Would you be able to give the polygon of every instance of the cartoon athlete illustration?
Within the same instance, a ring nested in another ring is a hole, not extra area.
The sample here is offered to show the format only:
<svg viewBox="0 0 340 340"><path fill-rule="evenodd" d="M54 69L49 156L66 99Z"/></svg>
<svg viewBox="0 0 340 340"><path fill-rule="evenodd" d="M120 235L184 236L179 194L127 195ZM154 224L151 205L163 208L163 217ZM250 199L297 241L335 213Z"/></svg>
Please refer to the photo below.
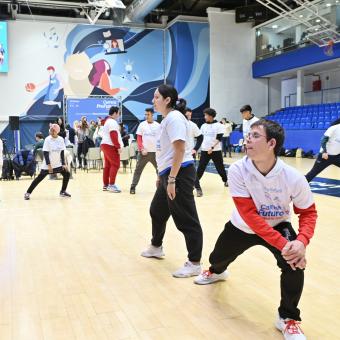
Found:
<svg viewBox="0 0 340 340"><path fill-rule="evenodd" d="M56 72L55 73L55 69L53 66L49 66L48 65L47 70L49 73L49 78L48 80L38 84L31 83L27 83L25 86L26 91L29 92L33 92L39 87L47 85L47 91L44 98L43 103L43 104L48 105L58 105L59 108L61 108L61 102L56 100L58 96L59 92L62 88L62 83L60 78Z"/></svg>
<svg viewBox="0 0 340 340"><path fill-rule="evenodd" d="M93 64L93 67L89 75L89 79L92 85L96 86L104 91L108 94L112 95L116 95L118 93L123 90L127 90L124 88L111 88L111 82L110 78L111 72L111 68L109 64L106 60L101 59Z"/></svg>

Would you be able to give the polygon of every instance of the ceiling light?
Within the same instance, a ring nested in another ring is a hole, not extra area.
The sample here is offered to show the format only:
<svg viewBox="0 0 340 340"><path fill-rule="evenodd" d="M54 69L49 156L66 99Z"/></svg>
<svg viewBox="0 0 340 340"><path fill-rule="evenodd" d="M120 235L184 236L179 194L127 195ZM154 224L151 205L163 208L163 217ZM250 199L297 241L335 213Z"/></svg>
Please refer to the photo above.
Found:
<svg viewBox="0 0 340 340"><path fill-rule="evenodd" d="M316 21L318 24L321 20L320 19L316 19Z"/></svg>
<svg viewBox="0 0 340 340"><path fill-rule="evenodd" d="M327 7L331 7L331 3L327 3L326 6Z"/></svg>
<svg viewBox="0 0 340 340"><path fill-rule="evenodd" d="M298 16L301 18L304 16L301 14Z"/></svg>
<svg viewBox="0 0 340 340"><path fill-rule="evenodd" d="M272 25L273 30L274 29L277 29L278 27L278 25L274 24L276 25Z"/></svg>

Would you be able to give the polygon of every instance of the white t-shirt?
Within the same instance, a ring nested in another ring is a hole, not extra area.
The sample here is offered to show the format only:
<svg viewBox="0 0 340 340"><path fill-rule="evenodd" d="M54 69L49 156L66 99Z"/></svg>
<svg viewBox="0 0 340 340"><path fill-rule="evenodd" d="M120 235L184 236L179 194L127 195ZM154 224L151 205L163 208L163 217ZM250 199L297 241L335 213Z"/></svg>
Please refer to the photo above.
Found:
<svg viewBox="0 0 340 340"><path fill-rule="evenodd" d="M142 136L143 144L144 149L148 152L156 152L156 149L157 137L159 134L160 125L158 122L148 123L147 121L143 121L143 122L139 124L136 134Z"/></svg>
<svg viewBox="0 0 340 340"><path fill-rule="evenodd" d="M57 168L62 166L61 159L61 151L66 150L66 148L65 143L63 138L59 136L56 138L51 137L53 136L49 136L44 140L43 149L44 153L45 151L49 152L49 157L50 163L52 168ZM42 169L47 170L48 168L44 157L42 165Z"/></svg>
<svg viewBox="0 0 340 340"><path fill-rule="evenodd" d="M203 140L201 148L202 151L208 151L216 142L216 137L219 133L223 135L225 131L224 126L220 123L216 121L214 121L214 122L210 124L206 123L203 124L200 129L203 136ZM213 151L220 151L221 149L221 144L220 142L214 147Z"/></svg>
<svg viewBox="0 0 340 340"><path fill-rule="evenodd" d="M246 137L247 135L250 131L251 125L260 119L258 118L254 116L254 117L249 120L247 120L243 119L243 121L242 125L244 141L246 140Z"/></svg>
<svg viewBox="0 0 340 340"><path fill-rule="evenodd" d="M110 132L113 131L117 131L118 136L118 140L121 148L123 147L123 144L120 132L120 129L118 124L116 120L110 117L106 119L103 129L103 137L101 143L101 144L105 144L113 146L113 144L110 136Z"/></svg>
<svg viewBox="0 0 340 340"><path fill-rule="evenodd" d="M196 124L190 120L189 119L190 135L190 140L189 138L188 143L190 145L191 151L195 146L195 138L199 137L201 135L201 131L200 130Z"/></svg>
<svg viewBox="0 0 340 340"><path fill-rule="evenodd" d="M232 164L228 170L228 182L231 196L236 197L251 197L256 205L259 214L267 223L273 227L284 221L290 221L290 203L292 202L297 207L301 209L305 209L311 206L314 202L310 187L305 177L292 167L278 159L273 169L264 177L256 168L250 158L246 157ZM247 233L254 234L252 230L244 221L241 217L236 208L232 211L231 221L234 226Z"/></svg>
<svg viewBox="0 0 340 340"><path fill-rule="evenodd" d="M229 137L232 131L232 124L230 123L226 123L221 125L225 126L224 127L224 132L223 137Z"/></svg>
<svg viewBox="0 0 340 340"><path fill-rule="evenodd" d="M183 159L182 164L187 162L194 161L191 152L192 150L187 142L190 138L190 128L189 123L185 116L181 112L174 110L169 113L162 121L160 125L159 135L157 139L156 159L159 173L167 169L171 168L173 161L174 151L172 143L178 140L185 141L185 151Z"/></svg>
<svg viewBox="0 0 340 340"><path fill-rule="evenodd" d="M328 128L324 134L326 136L330 138L326 144L327 153L330 155L339 155L340 153L340 124L338 124ZM321 153L324 150L320 150Z"/></svg>

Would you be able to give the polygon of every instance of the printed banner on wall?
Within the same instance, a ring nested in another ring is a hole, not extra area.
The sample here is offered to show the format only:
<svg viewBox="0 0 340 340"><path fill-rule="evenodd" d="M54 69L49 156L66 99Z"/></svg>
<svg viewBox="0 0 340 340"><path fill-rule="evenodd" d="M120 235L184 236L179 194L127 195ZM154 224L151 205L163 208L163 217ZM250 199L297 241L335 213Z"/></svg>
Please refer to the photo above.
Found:
<svg viewBox="0 0 340 340"><path fill-rule="evenodd" d="M108 114L110 107L115 106L120 106L121 102L117 98L99 97L93 97L89 98L66 98L66 112L67 122L71 124L76 120L80 121L82 116L86 116L88 121L106 117Z"/></svg>
<svg viewBox="0 0 340 340"><path fill-rule="evenodd" d="M7 36L7 22L0 22L0 72L4 72L2 73L8 72L8 55Z"/></svg>

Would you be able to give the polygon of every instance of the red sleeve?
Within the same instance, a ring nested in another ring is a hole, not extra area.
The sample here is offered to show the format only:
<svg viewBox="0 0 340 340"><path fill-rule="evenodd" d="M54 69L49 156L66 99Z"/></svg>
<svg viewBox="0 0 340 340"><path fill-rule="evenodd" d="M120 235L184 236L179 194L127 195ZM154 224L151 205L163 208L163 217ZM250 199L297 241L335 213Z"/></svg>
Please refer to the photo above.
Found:
<svg viewBox="0 0 340 340"><path fill-rule="evenodd" d="M118 132L114 130L113 129L110 133L110 137L112 142L115 148L120 149L120 144L118 138Z"/></svg>
<svg viewBox="0 0 340 340"><path fill-rule="evenodd" d="M144 147L143 148L143 143L142 136L137 134L137 142L139 151L141 151Z"/></svg>
<svg viewBox="0 0 340 340"><path fill-rule="evenodd" d="M305 246L307 246L314 233L317 217L317 213L314 202L310 207L305 209L301 209L295 206L296 205L293 206L295 214L299 214L299 233L297 237L297 239L304 243Z"/></svg>
<svg viewBox="0 0 340 340"><path fill-rule="evenodd" d="M257 209L254 202L252 198L248 197L233 197L234 202L237 209L240 215L244 221L257 235L263 239L268 243L276 248L281 251L288 241L277 231L271 226L258 214Z"/></svg>

